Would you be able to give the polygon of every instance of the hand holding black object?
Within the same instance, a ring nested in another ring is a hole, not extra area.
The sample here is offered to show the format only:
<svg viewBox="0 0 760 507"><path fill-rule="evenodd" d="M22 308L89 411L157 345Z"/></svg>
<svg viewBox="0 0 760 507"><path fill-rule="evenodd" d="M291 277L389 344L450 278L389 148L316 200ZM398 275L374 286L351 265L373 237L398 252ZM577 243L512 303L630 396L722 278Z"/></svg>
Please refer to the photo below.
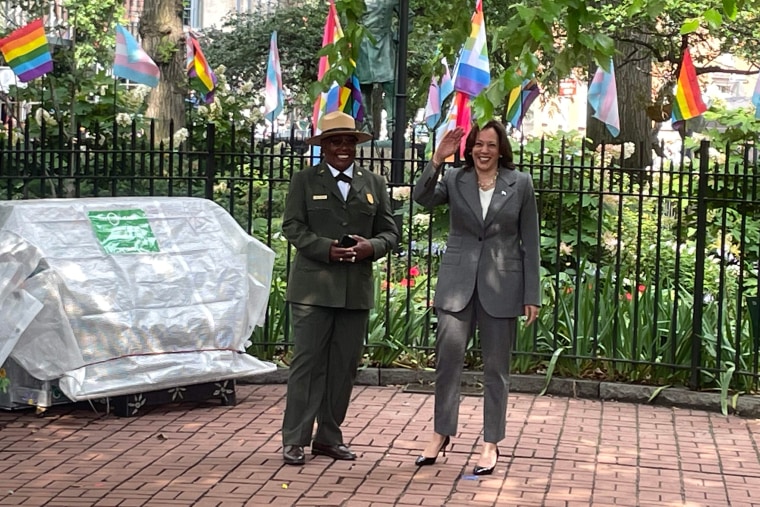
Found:
<svg viewBox="0 0 760 507"><path fill-rule="evenodd" d="M355 239L350 235L345 235L339 240L338 245L339 246L343 248L349 248L354 246L357 244L357 240Z"/></svg>

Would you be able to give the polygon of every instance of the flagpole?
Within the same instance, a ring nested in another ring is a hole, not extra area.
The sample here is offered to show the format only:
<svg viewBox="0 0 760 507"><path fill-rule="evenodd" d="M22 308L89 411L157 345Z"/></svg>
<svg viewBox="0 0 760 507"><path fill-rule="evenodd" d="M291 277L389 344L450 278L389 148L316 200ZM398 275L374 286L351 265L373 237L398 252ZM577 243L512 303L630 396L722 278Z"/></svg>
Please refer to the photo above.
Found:
<svg viewBox="0 0 760 507"><path fill-rule="evenodd" d="M392 141L392 155L391 182L402 183L404 179L405 140L406 120L407 80L407 62L409 15L409 0L399 0L399 38L397 52L396 87L394 131Z"/></svg>
<svg viewBox="0 0 760 507"><path fill-rule="evenodd" d="M9 134L9 139L12 139L12 135L13 129L14 124L20 128L21 118L21 105L19 95L18 78L14 72L14 90L15 96L14 107L10 108L12 113L11 116L11 121L8 122Z"/></svg>
<svg viewBox="0 0 760 507"><path fill-rule="evenodd" d="M683 34L681 41L681 58L679 61L675 70L676 84L678 83L678 78L680 74L681 67L683 66L683 56L687 47L688 49L689 38L688 34ZM678 133L680 138L682 147L681 152L683 161L684 148L685 144L684 142L686 135L686 120L681 120L683 121L678 122L677 128L675 129ZM673 99L673 107L675 107L675 96Z"/></svg>

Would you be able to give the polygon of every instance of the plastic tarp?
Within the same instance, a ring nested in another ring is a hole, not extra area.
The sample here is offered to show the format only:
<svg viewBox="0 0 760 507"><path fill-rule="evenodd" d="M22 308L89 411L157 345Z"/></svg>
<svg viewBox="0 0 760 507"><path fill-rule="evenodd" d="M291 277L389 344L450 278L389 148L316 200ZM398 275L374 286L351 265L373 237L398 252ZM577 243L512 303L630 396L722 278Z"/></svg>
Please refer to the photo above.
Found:
<svg viewBox="0 0 760 507"><path fill-rule="evenodd" d="M271 372L277 367L245 353L245 345L256 325L263 325L269 294L274 257L273 250L247 234L224 209L209 200L187 197L126 197L0 201L0 365L9 355L34 377L43 380L57 379L64 394L73 401L136 393Z"/></svg>

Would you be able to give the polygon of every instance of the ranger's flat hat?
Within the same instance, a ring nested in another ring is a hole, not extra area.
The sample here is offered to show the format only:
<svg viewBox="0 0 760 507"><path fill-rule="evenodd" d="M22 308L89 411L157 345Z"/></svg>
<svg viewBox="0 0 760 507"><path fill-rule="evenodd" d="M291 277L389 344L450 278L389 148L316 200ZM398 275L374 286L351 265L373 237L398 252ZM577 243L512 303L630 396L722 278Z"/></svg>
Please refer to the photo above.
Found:
<svg viewBox="0 0 760 507"><path fill-rule="evenodd" d="M323 116L320 123L321 132L317 135L310 137L305 142L310 145L320 145L322 141L331 137L339 135L349 135L353 136L357 139L357 143L362 143L372 139L371 135L356 129L356 123L353 117L340 111L334 111Z"/></svg>

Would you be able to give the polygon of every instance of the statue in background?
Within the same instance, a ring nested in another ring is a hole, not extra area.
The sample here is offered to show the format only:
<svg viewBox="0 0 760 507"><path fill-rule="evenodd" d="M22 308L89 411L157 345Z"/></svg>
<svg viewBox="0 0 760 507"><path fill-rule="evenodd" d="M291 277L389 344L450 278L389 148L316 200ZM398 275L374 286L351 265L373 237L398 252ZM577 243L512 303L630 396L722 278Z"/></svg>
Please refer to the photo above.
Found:
<svg viewBox="0 0 760 507"><path fill-rule="evenodd" d="M374 43L368 38L362 39L358 60L356 66L356 74L360 84L364 105L364 122L363 129L379 138L380 131L375 132L375 127L380 123L375 121L375 115L379 110L373 100L373 92L376 84L380 86L382 91L382 105L386 112L386 125L388 134L391 138L394 125L394 108L397 53L397 31L393 28L398 26L399 4L398 0L365 0L366 11L362 19L362 25L374 36Z"/></svg>

